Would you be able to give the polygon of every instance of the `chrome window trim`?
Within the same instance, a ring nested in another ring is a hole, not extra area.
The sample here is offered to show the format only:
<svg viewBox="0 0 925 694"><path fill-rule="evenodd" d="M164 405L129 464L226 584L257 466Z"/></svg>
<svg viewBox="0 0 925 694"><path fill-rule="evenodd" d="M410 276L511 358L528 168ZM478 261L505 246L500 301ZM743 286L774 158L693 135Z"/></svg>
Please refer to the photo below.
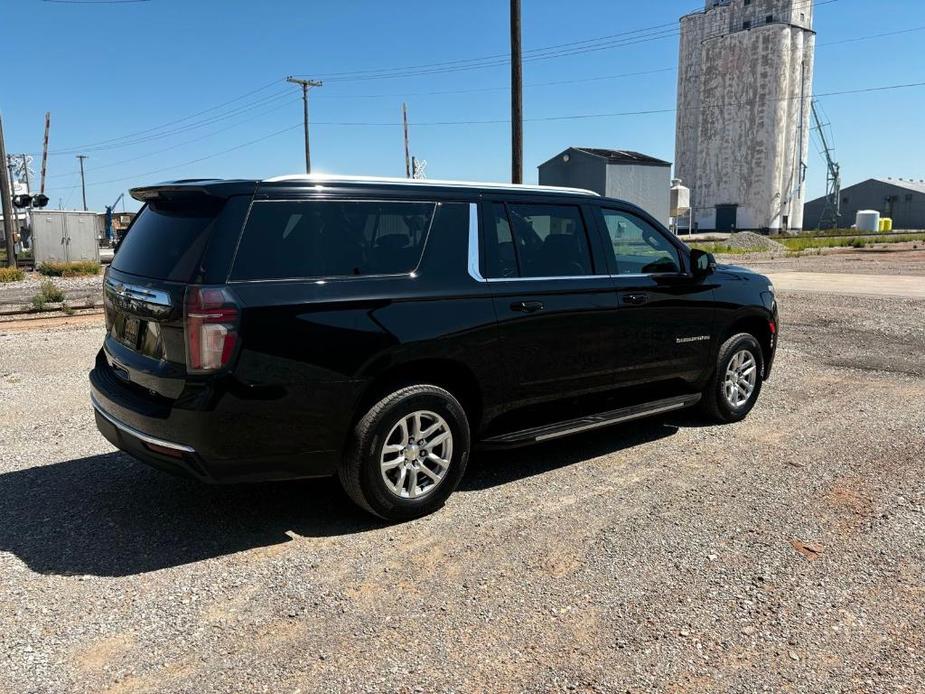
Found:
<svg viewBox="0 0 925 694"><path fill-rule="evenodd" d="M468 256L468 271L471 277L479 282L485 282L489 281L480 273L479 236L479 230L478 207L477 203L469 203Z"/></svg>
<svg viewBox="0 0 925 694"><path fill-rule="evenodd" d="M479 216L477 203L469 203L468 273L475 281L484 283L523 282L540 281L563 280L614 279L621 278L643 278L656 277L665 273L619 274L600 274L572 276L526 277L504 278L486 278L481 274L480 265L479 240ZM666 273L673 276L675 273Z"/></svg>
<svg viewBox="0 0 925 694"><path fill-rule="evenodd" d="M105 283L105 288L121 298L134 300L155 305L168 307L172 306L172 301L169 293L164 291L133 284L118 282L107 276Z"/></svg>
<svg viewBox="0 0 925 694"><path fill-rule="evenodd" d="M91 392L90 396L92 405L97 412L111 424L119 430L146 443L171 449L186 453L192 454L196 453L195 449L189 446L168 441L145 434L122 422L104 410L95 397Z"/></svg>

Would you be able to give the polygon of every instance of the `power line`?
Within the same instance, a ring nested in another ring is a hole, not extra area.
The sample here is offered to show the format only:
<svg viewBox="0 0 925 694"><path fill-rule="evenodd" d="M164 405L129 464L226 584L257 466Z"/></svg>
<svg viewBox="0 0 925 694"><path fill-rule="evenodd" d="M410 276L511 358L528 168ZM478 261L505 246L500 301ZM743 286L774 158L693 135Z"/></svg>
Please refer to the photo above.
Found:
<svg viewBox="0 0 925 694"><path fill-rule="evenodd" d="M925 25L916 27L858 37L850 38L842 40L825 42L815 46L818 47L823 47L871 40L879 38L903 34L925 30Z"/></svg>
<svg viewBox="0 0 925 694"><path fill-rule="evenodd" d="M89 183L86 187L92 187L98 185L102 185L130 180L187 166L214 158L261 142L302 127L302 122L296 124L261 137L220 151L215 153L194 159L138 174L101 181ZM73 186L64 189L71 189L78 188L81 186Z"/></svg>
<svg viewBox="0 0 925 694"><path fill-rule="evenodd" d="M205 120L187 124L183 127L167 130L171 126L191 120L197 117L223 108L278 84L280 80L274 80L234 98L198 112L149 128L117 137L51 152L52 155L70 155L83 151L98 151L133 145L168 137L230 118L239 113L256 108L282 95L282 91L269 97ZM525 61L544 60L640 44L679 35L676 29L676 21L594 38L552 45L525 51ZM331 73L339 81L353 81L422 76L467 70L509 65L509 58L503 54L441 62L410 67ZM840 0L806 0L793 6L812 4L819 6L834 3ZM341 98L356 98L345 96Z"/></svg>
<svg viewBox="0 0 925 694"><path fill-rule="evenodd" d="M101 142L78 148L67 148L54 151L48 154L53 155L67 155L72 154L76 151L101 151L131 146L161 139L216 123L256 109L267 104L287 99L291 100L291 92L287 90L282 90L276 93L218 115L161 132L154 132L150 134L120 141Z"/></svg>
<svg viewBox="0 0 925 694"><path fill-rule="evenodd" d="M584 114L575 114L555 116L524 118L525 122L544 122L566 120L574 120L673 113L680 109L675 108L667 108L631 111ZM818 93L816 97L834 96L892 90L925 86L925 82L911 83ZM415 126L483 125L509 123L509 119L485 119L483 120L428 121L416 122ZM316 121L315 125L397 127L399 122L317 121ZM726 108L751 104L754 101L731 101L726 103L702 105L691 109ZM782 101L793 100L809 97L789 96L772 99L770 101Z"/></svg>
<svg viewBox="0 0 925 694"><path fill-rule="evenodd" d="M302 127L303 123L298 123L253 140L202 157L137 174L87 184L89 187L131 180L184 167L220 156L241 149ZM646 115L671 113L677 111L676 107L635 111L589 114L576 114L525 119L525 121L536 122ZM920 82L892 85L884 85L857 89L826 92L817 94L817 97L845 95L886 91L906 88L925 87L925 81ZM447 121L418 123L418 125L458 125L509 124L508 118L476 121ZM316 125L371 126L401 127L401 122L330 122L324 123L316 121ZM727 108L737 106L745 102L729 102L729 103L704 106L699 108ZM798 99L802 97L782 97L772 101ZM81 186L70 186L67 190L72 190Z"/></svg>
<svg viewBox="0 0 925 694"><path fill-rule="evenodd" d="M208 132L200 136L166 147L151 151L129 158L89 168L90 173L146 158L205 140L223 132L230 130L263 117L270 113L278 111L297 101L299 97L295 97L274 106L273 108L262 111L248 118L219 129ZM59 178L75 176L76 172L65 173L49 175L48 178Z"/></svg>
<svg viewBox="0 0 925 694"><path fill-rule="evenodd" d="M679 35L676 22L672 22L597 38L534 49L524 52L524 62L535 61L588 53L639 44ZM509 64L509 57L504 54L494 55L397 68L380 68L372 70L351 71L325 74L325 81L332 82L357 81L402 78L503 66ZM807 5L822 6L841 1L839 0L807 0L793 4L794 8ZM686 14L704 11L699 8Z"/></svg>
<svg viewBox="0 0 925 694"><path fill-rule="evenodd" d="M83 149L132 138L154 132L191 119L219 109L267 89L272 86L280 84L281 80L276 79L234 98L198 112L149 128L124 135L91 143L87 143L70 149Z"/></svg>

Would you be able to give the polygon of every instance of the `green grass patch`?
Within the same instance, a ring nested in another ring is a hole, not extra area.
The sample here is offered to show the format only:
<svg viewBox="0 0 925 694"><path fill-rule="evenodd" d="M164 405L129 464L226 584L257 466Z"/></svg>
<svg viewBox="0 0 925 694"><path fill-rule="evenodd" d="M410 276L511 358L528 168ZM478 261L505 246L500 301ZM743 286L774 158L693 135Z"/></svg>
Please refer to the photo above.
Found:
<svg viewBox="0 0 925 694"><path fill-rule="evenodd" d="M100 271L100 264L93 261L74 261L72 262L43 262L36 268L38 272L45 276L56 277L73 277L97 275Z"/></svg>
<svg viewBox="0 0 925 694"><path fill-rule="evenodd" d="M33 308L37 310L42 310L50 303L60 303L64 302L66 297L65 293L50 280L44 280L40 285L39 292L33 296L32 301Z"/></svg>
<svg viewBox="0 0 925 694"><path fill-rule="evenodd" d="M0 283L13 282L19 281L25 279L25 274L23 270L19 268L4 267L0 267Z"/></svg>
<svg viewBox="0 0 925 694"><path fill-rule="evenodd" d="M691 248L700 250L714 254L739 255L755 252L758 252L753 249L747 249L732 247L719 242L696 242L687 245Z"/></svg>
<svg viewBox="0 0 925 694"><path fill-rule="evenodd" d="M791 251L800 252L808 249L846 247L861 248L870 245L890 244L906 242L925 241L925 234L885 234L881 236L841 236L833 238L823 238L809 237L777 238L776 240L785 246Z"/></svg>

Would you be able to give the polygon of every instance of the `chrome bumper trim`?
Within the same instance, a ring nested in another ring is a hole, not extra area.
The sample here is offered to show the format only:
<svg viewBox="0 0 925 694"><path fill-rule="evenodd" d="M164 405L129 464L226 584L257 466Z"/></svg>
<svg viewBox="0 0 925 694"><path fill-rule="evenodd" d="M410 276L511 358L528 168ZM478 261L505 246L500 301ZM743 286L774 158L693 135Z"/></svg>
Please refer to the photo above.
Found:
<svg viewBox="0 0 925 694"><path fill-rule="evenodd" d="M105 411L91 392L90 396L91 402L95 410L115 427L125 433L144 442L157 446L168 448L185 453L192 454L197 453L192 447L160 439L143 433L122 422Z"/></svg>

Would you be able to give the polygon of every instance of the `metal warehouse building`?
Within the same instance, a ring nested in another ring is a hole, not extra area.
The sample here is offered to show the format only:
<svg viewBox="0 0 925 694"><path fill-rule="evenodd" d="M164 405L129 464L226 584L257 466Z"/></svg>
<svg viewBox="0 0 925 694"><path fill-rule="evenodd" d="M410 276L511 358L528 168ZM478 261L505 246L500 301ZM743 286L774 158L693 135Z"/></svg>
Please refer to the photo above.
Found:
<svg viewBox="0 0 925 694"><path fill-rule="evenodd" d="M538 166L540 185L575 187L590 190L607 197L622 199L638 206L666 225L669 223L669 204L671 163L633 151L578 147L571 147Z"/></svg>
<svg viewBox="0 0 925 694"><path fill-rule="evenodd" d="M848 228L854 223L858 210L878 210L882 217L893 218L893 229L925 229L925 180L884 179L872 178L841 190L840 213L838 221L838 228ZM804 210L805 228L810 229L818 228L826 201L825 196L806 203Z"/></svg>

